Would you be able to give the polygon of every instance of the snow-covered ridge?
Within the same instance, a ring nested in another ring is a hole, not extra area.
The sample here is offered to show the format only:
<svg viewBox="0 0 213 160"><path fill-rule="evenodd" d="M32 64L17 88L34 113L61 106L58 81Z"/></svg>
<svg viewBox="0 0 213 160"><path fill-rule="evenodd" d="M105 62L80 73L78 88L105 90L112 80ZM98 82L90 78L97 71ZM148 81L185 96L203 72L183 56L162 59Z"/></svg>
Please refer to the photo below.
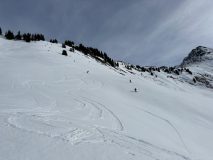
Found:
<svg viewBox="0 0 213 160"><path fill-rule="evenodd" d="M106 160L199 160L211 160L213 156L212 150L213 128L213 95L211 90L203 86L190 85L196 72L197 67L190 67L193 73L189 73L183 69L182 74L176 74L172 71L168 74L165 68L158 69L146 67L144 72L135 67L127 69L125 63L119 62L119 67L115 68L100 62L76 50L72 53L69 47L62 48L60 44L55 44L47 42L35 42L27 43L20 41L10 41L0 38L0 153L0 159L5 160L29 159L34 160L66 160L70 159L79 160L86 159L91 160L95 159ZM61 55L63 49L67 51L68 56ZM133 89L137 87L137 93Z"/></svg>

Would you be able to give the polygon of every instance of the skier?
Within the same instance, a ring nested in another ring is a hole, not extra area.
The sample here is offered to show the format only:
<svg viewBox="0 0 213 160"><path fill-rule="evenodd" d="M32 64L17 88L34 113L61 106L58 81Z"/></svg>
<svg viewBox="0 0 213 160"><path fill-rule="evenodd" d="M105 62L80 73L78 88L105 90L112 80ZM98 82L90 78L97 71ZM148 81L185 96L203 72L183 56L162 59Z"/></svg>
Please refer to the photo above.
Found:
<svg viewBox="0 0 213 160"><path fill-rule="evenodd" d="M132 83L131 78L129 82L131 83L131 81Z"/></svg>
<svg viewBox="0 0 213 160"><path fill-rule="evenodd" d="M135 88L134 91L137 92L137 88Z"/></svg>

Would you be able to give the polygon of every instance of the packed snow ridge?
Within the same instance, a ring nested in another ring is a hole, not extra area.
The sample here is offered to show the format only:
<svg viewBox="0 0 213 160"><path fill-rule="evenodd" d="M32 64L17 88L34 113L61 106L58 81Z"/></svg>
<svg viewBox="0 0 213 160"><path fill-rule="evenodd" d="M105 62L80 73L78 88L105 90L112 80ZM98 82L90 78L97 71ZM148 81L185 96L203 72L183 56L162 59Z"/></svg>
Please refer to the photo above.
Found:
<svg viewBox="0 0 213 160"><path fill-rule="evenodd" d="M213 92L211 88L212 64L212 50L201 47L197 48L199 55L194 52L183 62L184 66L170 67L140 67L119 62L119 66L113 67L69 47L63 48L58 44L42 41L26 43L22 41L10 41L0 37L0 156L0 160L21 160L25 159L34 160L85 160L172 160L212 160L213 154ZM202 59L203 55L206 60L197 61L195 57ZM67 51L67 56L62 55L63 50ZM204 76L205 82L201 81Z"/></svg>

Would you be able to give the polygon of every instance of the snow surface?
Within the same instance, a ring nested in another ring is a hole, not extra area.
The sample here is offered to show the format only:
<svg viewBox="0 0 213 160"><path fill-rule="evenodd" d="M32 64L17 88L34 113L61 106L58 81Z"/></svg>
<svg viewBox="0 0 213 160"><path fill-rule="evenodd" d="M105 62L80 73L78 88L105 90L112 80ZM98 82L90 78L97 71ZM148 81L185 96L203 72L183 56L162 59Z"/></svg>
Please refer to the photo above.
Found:
<svg viewBox="0 0 213 160"><path fill-rule="evenodd" d="M156 73L158 77L153 77L146 73L142 74L133 70L135 74L131 74L121 65L119 70L104 65L89 57L88 57L77 51L71 53L67 46L68 57L61 55L62 51L61 44L52 44L48 42L35 42L27 43L19 41L8 41L0 38L0 156L0 160L66 160L70 159L77 160L133 160L212 160L213 154L213 93L211 89L198 87L179 81L169 78L164 72ZM134 92L134 88L138 88L138 92ZM131 78L132 83L128 82Z"/></svg>

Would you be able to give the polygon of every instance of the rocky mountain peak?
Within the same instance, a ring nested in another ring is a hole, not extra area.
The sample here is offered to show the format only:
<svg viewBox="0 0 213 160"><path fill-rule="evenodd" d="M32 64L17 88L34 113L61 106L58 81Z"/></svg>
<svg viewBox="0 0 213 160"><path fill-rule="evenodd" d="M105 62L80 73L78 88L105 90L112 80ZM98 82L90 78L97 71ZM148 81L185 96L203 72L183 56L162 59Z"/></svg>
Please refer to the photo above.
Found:
<svg viewBox="0 0 213 160"><path fill-rule="evenodd" d="M203 46L199 46L197 47L190 52L187 57L186 56L180 66L183 67L185 67L190 65L195 64L202 62L206 60L213 60L213 49L208 48Z"/></svg>

